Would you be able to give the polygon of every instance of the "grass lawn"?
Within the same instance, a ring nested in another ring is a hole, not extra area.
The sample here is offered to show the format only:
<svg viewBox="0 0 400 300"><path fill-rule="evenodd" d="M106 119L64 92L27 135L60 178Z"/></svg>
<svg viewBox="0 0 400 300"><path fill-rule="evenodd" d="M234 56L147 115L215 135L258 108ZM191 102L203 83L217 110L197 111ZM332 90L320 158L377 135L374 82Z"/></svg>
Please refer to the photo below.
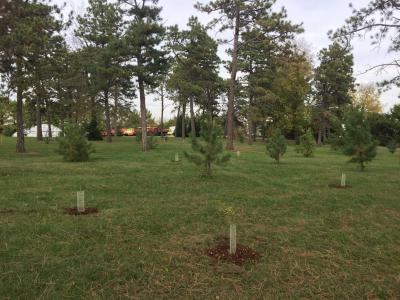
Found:
<svg viewBox="0 0 400 300"><path fill-rule="evenodd" d="M400 165L398 157L381 148L377 157L362 174L356 165L347 163L348 158L326 147L317 149L315 158L303 158L290 148L278 167L265 153L265 146L261 143L251 146L239 143L240 157L233 156L231 161L225 168L217 168L213 179L202 179L198 167L184 160L179 163L172 162L176 153L190 148L190 144L172 139L144 155L133 138L116 138L114 143L95 142L96 152L88 163L65 163L54 151L58 145L54 142L48 145L27 139L28 154L15 155L15 139L5 138L0 146L0 298L11 299L114 298L161 299L171 298L226 299L307 299L311 298L342 299L400 299ZM204 254L206 250L215 245L217 236L228 235L229 227L219 210L231 205L239 212L237 224L238 242L254 248L263 256L258 263L241 266L225 263L216 263ZM100 208L100 214L87 216L63 215L63 209L76 205L76 190L85 189L87 206ZM342 171L346 173L351 189L335 189L327 186L332 183L339 183Z"/></svg>

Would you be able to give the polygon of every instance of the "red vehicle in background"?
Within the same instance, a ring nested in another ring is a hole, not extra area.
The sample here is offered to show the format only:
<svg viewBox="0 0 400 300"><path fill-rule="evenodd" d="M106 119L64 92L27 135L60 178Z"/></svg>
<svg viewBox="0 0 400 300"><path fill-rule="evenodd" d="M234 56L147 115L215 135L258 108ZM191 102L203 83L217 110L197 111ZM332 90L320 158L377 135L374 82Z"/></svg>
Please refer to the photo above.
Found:
<svg viewBox="0 0 400 300"><path fill-rule="evenodd" d="M126 128L121 128L119 129L120 135L124 135ZM111 130L111 136L115 136L116 131L115 130L113 127ZM102 131L101 133L103 137L107 136L107 131Z"/></svg>
<svg viewBox="0 0 400 300"><path fill-rule="evenodd" d="M123 134L125 136L135 136L136 134L135 128L126 128Z"/></svg>
<svg viewBox="0 0 400 300"><path fill-rule="evenodd" d="M120 133L120 135L129 136L136 136L140 131L141 133L141 127L137 127L139 128L121 128L119 129ZM151 127L147 127L147 135L151 136L152 135L157 136L161 136L161 129L160 127L150 126ZM111 130L111 136L115 136L115 130L113 127ZM164 136L166 136L168 132L168 127L166 130L164 127L163 133L164 131ZM107 136L107 131L103 131L102 134L103 137Z"/></svg>
<svg viewBox="0 0 400 300"><path fill-rule="evenodd" d="M151 127L147 127L147 135L152 136L161 136L161 128L159 127L149 126ZM136 128L135 129L136 133L139 132L141 132L142 128L140 127ZM166 136L169 130L164 128L163 132L165 133L162 135Z"/></svg>

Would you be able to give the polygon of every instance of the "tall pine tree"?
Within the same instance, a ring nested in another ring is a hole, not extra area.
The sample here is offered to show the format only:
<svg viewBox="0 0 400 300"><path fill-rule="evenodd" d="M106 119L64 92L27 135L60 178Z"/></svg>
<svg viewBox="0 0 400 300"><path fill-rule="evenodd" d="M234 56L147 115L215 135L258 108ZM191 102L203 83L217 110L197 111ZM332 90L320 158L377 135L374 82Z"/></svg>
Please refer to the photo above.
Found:
<svg viewBox="0 0 400 300"><path fill-rule="evenodd" d="M23 110L24 94L27 90L29 86L28 77L32 69L32 64L38 56L43 55L43 47L48 39L56 33L60 28L60 24L53 15L60 11L56 6L52 6L36 1L12 0L14 1L2 1L0 8L0 73L7 78L8 88L15 92L17 100L16 105L17 135L16 152L21 153L26 152L24 140L24 123Z"/></svg>
<svg viewBox="0 0 400 300"><path fill-rule="evenodd" d="M161 44L164 38L165 30L161 23L161 18L160 16L161 8L157 6L158 0L140 0L136 1L120 1L127 5L127 12L131 19L129 22L125 36L128 49L128 55L134 62L131 68L135 77L136 77L139 90L140 103L142 147L142 151L147 151L147 121L146 98L146 88L151 88L156 86L159 78L165 74L168 68L166 61L166 52L161 49Z"/></svg>

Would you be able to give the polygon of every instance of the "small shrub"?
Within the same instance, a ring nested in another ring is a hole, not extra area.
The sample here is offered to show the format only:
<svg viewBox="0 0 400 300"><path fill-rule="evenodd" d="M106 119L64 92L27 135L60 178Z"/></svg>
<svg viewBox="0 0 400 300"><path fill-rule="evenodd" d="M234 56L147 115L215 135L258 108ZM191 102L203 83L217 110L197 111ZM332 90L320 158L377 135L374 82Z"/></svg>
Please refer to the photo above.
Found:
<svg viewBox="0 0 400 300"><path fill-rule="evenodd" d="M279 164L281 157L286 153L287 147L287 143L285 137L281 134L280 130L275 130L271 136L266 146L267 152L270 156L271 158L275 159L278 164Z"/></svg>
<svg viewBox="0 0 400 300"><path fill-rule="evenodd" d="M300 143L296 148L296 152L299 153L303 154L304 157L310 157L314 154L316 143L316 142L313 135L311 131L307 131L305 134L300 137Z"/></svg>
<svg viewBox="0 0 400 300"><path fill-rule="evenodd" d="M204 166L204 176L211 176L212 172L212 164L216 164L219 165L227 163L231 157L229 153L223 154L223 144L221 139L222 131L220 127L216 125L214 121L209 120L202 123L200 135L202 141L199 141L199 139L192 139L192 148L196 153L190 153L184 152L186 158L190 161L200 166Z"/></svg>
<svg viewBox="0 0 400 300"><path fill-rule="evenodd" d="M98 128L98 124L96 119L95 118L91 120L91 121L87 127L87 137L89 141L98 141L103 140L100 129Z"/></svg>
<svg viewBox="0 0 400 300"><path fill-rule="evenodd" d="M391 140L387 145L387 149L388 149L390 153L394 154L396 152L397 148L397 142L395 140Z"/></svg>
<svg viewBox="0 0 400 300"><path fill-rule="evenodd" d="M365 164L373 160L377 154L377 149L378 143L373 137L370 131L370 128L363 109L356 108L352 108L346 115L345 120L345 128L343 138L343 153L351 158L349 162L356 163L360 164L361 171L364 171L365 167Z"/></svg>
<svg viewBox="0 0 400 300"><path fill-rule="evenodd" d="M136 142L141 143L142 137L142 135L140 131L136 133L135 138Z"/></svg>
<svg viewBox="0 0 400 300"><path fill-rule="evenodd" d="M88 141L83 130L78 126L67 126L64 131L64 136L59 139L59 147L57 152L62 155L65 161L73 162L77 162L88 161L90 154L94 152L92 146Z"/></svg>
<svg viewBox="0 0 400 300"><path fill-rule="evenodd" d="M147 149L149 150L154 149L158 147L158 143L157 138L153 135L148 135L147 138ZM136 137L135 135L136 142L140 143L141 145L142 139L142 134L141 132L137 132Z"/></svg>
<svg viewBox="0 0 400 300"><path fill-rule="evenodd" d="M243 128L241 126L239 129L238 127L237 133L237 137L239 141L239 142L243 144L245 140L245 132Z"/></svg>
<svg viewBox="0 0 400 300"><path fill-rule="evenodd" d="M158 143L157 138L153 135L151 135L147 137L147 149L154 149L158 147Z"/></svg>
<svg viewBox="0 0 400 300"><path fill-rule="evenodd" d="M11 137L16 131L16 126L14 125L4 125L1 132L4 136Z"/></svg>

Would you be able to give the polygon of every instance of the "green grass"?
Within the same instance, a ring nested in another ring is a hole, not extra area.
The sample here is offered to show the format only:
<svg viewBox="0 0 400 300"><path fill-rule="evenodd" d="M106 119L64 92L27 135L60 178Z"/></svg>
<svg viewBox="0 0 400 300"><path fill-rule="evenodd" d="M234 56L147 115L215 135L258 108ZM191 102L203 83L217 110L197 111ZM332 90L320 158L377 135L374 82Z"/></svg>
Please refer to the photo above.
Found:
<svg viewBox="0 0 400 300"><path fill-rule="evenodd" d="M225 168L217 168L213 179L202 179L198 168L186 161L173 163L174 154L190 148L189 144L171 139L149 153L142 153L133 138L119 138L111 145L104 142L95 143L96 152L88 163L66 163L55 153L56 143L48 145L27 139L28 154L15 155L15 140L8 138L0 146L0 210L13 209L13 213L0 213L0 298L21 299L99 298L176 299L263 299L333 298L338 299L400 299L400 159L381 148L378 156L362 174L355 165L346 163L348 158L327 148L318 148L315 158L302 158L290 146L279 167L265 153L265 146L260 143L253 146L239 144L240 157L233 156L231 161ZM215 244L216 237L228 234L229 227L221 216L219 209L233 205L238 211L238 242L253 247L263 256L259 263L240 266L212 262L203 252ZM76 190L85 189L87 206L97 206L101 211L99 215L78 217L63 215L63 208L76 205ZM351 189L341 190L327 187L332 183L340 183L341 172L346 172Z"/></svg>

